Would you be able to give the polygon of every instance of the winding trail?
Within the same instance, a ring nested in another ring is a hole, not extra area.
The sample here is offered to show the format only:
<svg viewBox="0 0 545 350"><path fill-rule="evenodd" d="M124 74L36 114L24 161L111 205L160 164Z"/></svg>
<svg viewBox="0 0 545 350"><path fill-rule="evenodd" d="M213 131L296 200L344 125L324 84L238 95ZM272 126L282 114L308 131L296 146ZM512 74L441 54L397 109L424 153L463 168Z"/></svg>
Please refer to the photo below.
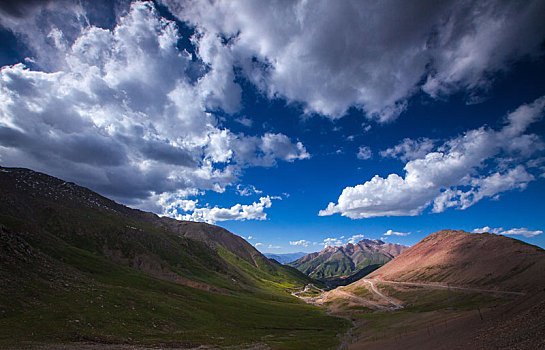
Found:
<svg viewBox="0 0 545 350"><path fill-rule="evenodd" d="M445 285L437 283L430 283L408 282L400 282L394 281L378 280L377 282L389 284L405 285L412 286L418 286L437 289L445 289L467 291L485 293L499 294L516 295L524 295L527 294L523 292L507 291L498 290L484 289L464 287ZM374 291L376 291L371 280L363 279L366 282L371 284Z"/></svg>
<svg viewBox="0 0 545 350"><path fill-rule="evenodd" d="M403 306L395 302L391 299L380 292L376 287L372 281L367 279L363 279L364 282L368 283L371 287L372 291L386 301L394 306L391 309L395 310L404 308L403 307Z"/></svg>

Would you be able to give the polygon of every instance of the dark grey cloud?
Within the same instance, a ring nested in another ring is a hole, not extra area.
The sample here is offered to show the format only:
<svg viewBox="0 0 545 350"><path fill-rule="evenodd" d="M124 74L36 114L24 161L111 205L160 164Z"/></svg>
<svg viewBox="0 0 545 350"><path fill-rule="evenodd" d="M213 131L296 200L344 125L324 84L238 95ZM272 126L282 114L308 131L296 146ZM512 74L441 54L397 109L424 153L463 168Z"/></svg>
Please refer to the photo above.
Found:
<svg viewBox="0 0 545 350"><path fill-rule="evenodd" d="M400 0L334 1L325 0L280 2L272 1L203 1L161 0L179 17L197 26L203 42L214 36L233 37L228 49L230 56L223 53L224 47L216 42L217 53L232 64L215 65L215 69L228 70L234 65L240 66L245 76L270 97L283 97L289 101L302 102L309 113L318 113L334 118L341 117L351 106L366 111L367 117L390 122L406 109L408 101L415 93L422 91L436 99L462 90L468 92L468 102L474 103L480 99L480 93L489 86L494 73L508 69L512 62L528 57L539 57L545 35L545 2L539 0L527 1L404 1ZM208 57L207 61L213 62L214 57Z"/></svg>
<svg viewBox="0 0 545 350"><path fill-rule="evenodd" d="M127 163L126 153L123 146L113 139L109 138L75 134L66 136L61 139L50 138L44 135L35 135L32 137L27 134L11 128L0 127L0 145L7 147L13 147L26 152L29 155L41 160L56 157L62 158L75 163L82 163L94 166L119 166Z"/></svg>
<svg viewBox="0 0 545 350"><path fill-rule="evenodd" d="M144 158L148 158L163 162L163 163L181 166L192 167L198 167L198 161L192 157L194 156L186 150L172 146L164 142L158 142L154 141L142 142L144 143L136 141L140 144L140 151Z"/></svg>
<svg viewBox="0 0 545 350"><path fill-rule="evenodd" d="M48 4L49 0L0 0L0 11L10 16L22 18L29 16L38 8Z"/></svg>
<svg viewBox="0 0 545 350"><path fill-rule="evenodd" d="M128 11L123 9L125 2L114 4L107 2L67 2L28 4L34 10L23 19L6 13L0 14L0 21L35 53L32 63L1 67L0 73L0 161L3 165L29 167L84 185L125 203L162 212L168 204L164 198L181 198L207 190L222 192L228 186L236 182L243 166L273 166L278 159L291 161L309 156L301 143L294 143L283 134L275 134L276 143L269 146L271 135L248 137L220 127L217 118L206 111L211 107L232 109L239 104L240 95L235 93L226 98L215 98L218 92L234 84L221 82L225 75L217 76L214 70L204 70L197 81L192 75L196 64L190 55L178 49L179 33L176 24L159 16L151 2L135 2ZM107 22L115 18L116 24L93 25L92 17L108 11L113 16L103 19ZM237 149L247 143L251 152L241 153ZM254 161L262 156L261 152L266 155L267 162Z"/></svg>

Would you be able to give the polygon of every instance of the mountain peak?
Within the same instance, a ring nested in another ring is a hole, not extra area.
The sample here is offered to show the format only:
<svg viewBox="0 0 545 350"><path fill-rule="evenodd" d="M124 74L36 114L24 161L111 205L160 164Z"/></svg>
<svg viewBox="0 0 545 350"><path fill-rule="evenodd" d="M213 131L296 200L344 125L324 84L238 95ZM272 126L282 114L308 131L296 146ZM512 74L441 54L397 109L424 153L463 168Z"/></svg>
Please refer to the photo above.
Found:
<svg viewBox="0 0 545 350"><path fill-rule="evenodd" d="M330 246L326 247L320 252L308 254L295 261L290 264L311 277L315 278L331 285L347 284L359 275L365 270L366 274L381 266L408 248L409 247L397 244L386 243L377 239L363 239L355 243L349 243L339 246Z"/></svg>

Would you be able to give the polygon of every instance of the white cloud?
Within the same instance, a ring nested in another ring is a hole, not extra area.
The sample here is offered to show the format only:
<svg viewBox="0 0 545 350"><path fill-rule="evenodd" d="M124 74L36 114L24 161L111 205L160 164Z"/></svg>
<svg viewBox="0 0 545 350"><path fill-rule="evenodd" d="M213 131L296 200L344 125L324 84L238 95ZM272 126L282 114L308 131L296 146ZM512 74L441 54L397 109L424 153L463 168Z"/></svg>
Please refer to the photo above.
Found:
<svg viewBox="0 0 545 350"><path fill-rule="evenodd" d="M401 142L392 148L389 148L380 152L381 157L385 157L398 158L405 162L411 160L422 158L431 151L434 147L434 140L427 138L421 138L417 140L406 138Z"/></svg>
<svg viewBox="0 0 545 350"><path fill-rule="evenodd" d="M541 230L532 231L525 228L514 228L506 230L502 228L493 228L487 226L479 228L473 230L474 233L492 233L506 235L521 235L528 238L536 236L541 234L544 232Z"/></svg>
<svg viewBox="0 0 545 350"><path fill-rule="evenodd" d="M280 134L266 133L261 139L262 142L259 147L260 151L272 159L277 158L290 162L296 160L306 159L310 158L310 154L306 150L301 142L297 142L296 144L292 144L288 137L286 135Z"/></svg>
<svg viewBox="0 0 545 350"><path fill-rule="evenodd" d="M338 238L327 238L323 240L324 241L320 244L324 246L324 248L330 246L339 246L344 244L342 240Z"/></svg>
<svg viewBox="0 0 545 350"><path fill-rule="evenodd" d="M474 233L496 233L496 234L503 230L501 229L503 228L494 228L494 229L488 226L485 226L481 228L477 228L472 231Z"/></svg>
<svg viewBox="0 0 545 350"><path fill-rule="evenodd" d="M532 231L527 229L528 228L514 228L500 232L500 234L507 235L522 235L525 237L533 237L543 233L543 231L541 230Z"/></svg>
<svg viewBox="0 0 545 350"><path fill-rule="evenodd" d="M0 157L4 165L25 166L76 182L124 203L162 213L165 209L165 198L184 198L204 190L223 192L227 186L237 182L242 168L250 166L273 166L279 160L290 162L311 157L301 142L292 142L286 135L269 133L259 136L236 134L220 126L216 117L206 111L220 108L229 114L239 108L240 88L233 81L233 73L228 73L230 50L217 42L218 37L200 36L198 50L203 62L194 62L188 53L177 48L179 36L175 23L160 17L150 2L134 2L122 17L118 17L111 30L88 25L85 5L49 2L42 6L35 6L25 19L18 19L0 13L0 22L23 39L34 55L29 68L22 64L1 67L0 74ZM213 208L215 217L221 219L223 210ZM179 202L186 207L192 202ZM209 217L203 212L201 219Z"/></svg>
<svg viewBox="0 0 545 350"><path fill-rule="evenodd" d="M384 232L383 236L406 236L410 235L410 232L396 232L390 229L385 234Z"/></svg>
<svg viewBox="0 0 545 350"><path fill-rule="evenodd" d="M289 243L290 245L299 246L307 247L312 243L306 240L300 240L298 241L290 241Z"/></svg>
<svg viewBox="0 0 545 350"><path fill-rule="evenodd" d="M249 196L262 193L262 191L255 188L255 186L251 185L247 185L237 184L236 189L237 193L241 196Z"/></svg>
<svg viewBox="0 0 545 350"><path fill-rule="evenodd" d="M234 153L233 158L236 163L245 166L271 166L275 165L278 159L289 162L310 158L310 154L306 150L302 142L292 143L286 135L270 133L266 133L260 137L230 138L228 142Z"/></svg>
<svg viewBox="0 0 545 350"><path fill-rule="evenodd" d="M269 249L280 249L283 247L279 246L278 246L270 244L266 247Z"/></svg>
<svg viewBox="0 0 545 350"><path fill-rule="evenodd" d="M255 243L254 247L255 246L256 247L263 246L263 244L264 243L259 242Z"/></svg>
<svg viewBox="0 0 545 350"><path fill-rule="evenodd" d="M216 85L222 86L219 77L231 83L232 66L236 64L245 76L270 97L283 97L290 101L301 101L308 113L319 113L334 118L341 117L351 106L364 110L369 117L384 121L392 120L407 108L407 100L421 88L434 99L464 89L472 91L468 101L478 100L478 92L489 85L491 73L507 69L508 64L528 55L538 58L545 29L541 15L545 10L545 4L539 0L520 2L498 1L483 2L477 1L406 2L400 1L326 1L261 2L220 0L215 2L163 0L173 13L196 26L205 35L196 42L201 46L214 46L219 48L205 51L203 59L217 72ZM233 39L226 45L220 45L217 35ZM222 57L216 64L215 56Z"/></svg>
<svg viewBox="0 0 545 350"><path fill-rule="evenodd" d="M248 236L247 239L249 240L253 239L253 236Z"/></svg>
<svg viewBox="0 0 545 350"><path fill-rule="evenodd" d="M469 190L465 191L457 189L447 189L434 199L432 212L441 212L450 207L465 209L482 199L486 197L494 198L499 193L514 189L518 189L522 190L526 188L527 184L535 179L533 175L529 174L523 165L519 165L514 168L509 170L503 174L497 172L484 178L473 178L469 181L469 185L473 187Z"/></svg>
<svg viewBox="0 0 545 350"><path fill-rule="evenodd" d="M254 122L250 119L246 117L242 117L238 118L235 118L234 120L239 123L247 127L251 127L253 123Z"/></svg>
<svg viewBox="0 0 545 350"><path fill-rule="evenodd" d="M271 207L272 203L271 199L276 199L273 197L267 196L260 198L259 202L255 202L249 205L236 204L230 208L208 207L197 207L197 201L180 199L172 202L167 206L163 215L172 217L178 220L196 221L212 223L220 221L235 220L239 221L250 220L267 220L267 215L263 210Z"/></svg>
<svg viewBox="0 0 545 350"><path fill-rule="evenodd" d="M199 87L206 99L205 100L207 106L212 109L220 108L231 115L240 109L241 103L241 89L239 85L235 83L235 77L232 64L233 62L232 53L229 48L221 44L221 38L214 34L201 32L199 36L194 36L192 41L196 45L198 57L210 68L209 72L199 80Z"/></svg>
<svg viewBox="0 0 545 350"><path fill-rule="evenodd" d="M352 235L348 240L348 242L354 244L358 242L364 238L364 235L362 234Z"/></svg>
<svg viewBox="0 0 545 350"><path fill-rule="evenodd" d="M370 148L366 146L360 146L357 154L357 158L362 160L366 160L371 158L372 156L372 152Z"/></svg>
<svg viewBox="0 0 545 350"><path fill-rule="evenodd" d="M541 97L532 103L522 106L507 116L505 126L499 131L483 127L469 131L446 142L434 151L420 158L409 160L404 167L405 177L393 173L384 178L378 175L363 184L352 187L346 187L339 196L338 203L329 203L326 209L319 211L320 216L331 215L337 213L355 219L383 216L393 216L418 215L433 202L433 212L440 212L450 207L464 209L486 197L493 198L502 192L514 189L524 189L528 183L536 178L528 170L527 158L544 149L541 138L533 134L523 134L531 123L542 118L545 105L545 97ZM525 153L512 147L520 139L535 141Z"/></svg>

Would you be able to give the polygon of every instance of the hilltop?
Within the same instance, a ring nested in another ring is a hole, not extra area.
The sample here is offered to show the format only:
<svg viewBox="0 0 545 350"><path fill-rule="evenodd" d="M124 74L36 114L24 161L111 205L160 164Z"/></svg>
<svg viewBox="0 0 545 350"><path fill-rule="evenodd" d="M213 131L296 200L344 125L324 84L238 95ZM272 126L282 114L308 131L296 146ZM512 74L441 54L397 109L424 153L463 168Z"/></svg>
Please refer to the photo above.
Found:
<svg viewBox="0 0 545 350"><path fill-rule="evenodd" d="M343 285L348 284L366 275L392 259L409 247L397 244L386 243L380 240L364 239L354 244L350 243L340 246L330 246L323 249L322 251L308 254L289 264L309 276L332 286Z"/></svg>
<svg viewBox="0 0 545 350"><path fill-rule="evenodd" d="M288 342L303 347L322 344L333 348L338 341L335 335L348 325L345 320L328 316L321 310L295 299L289 293L315 282L295 269L268 259L243 239L220 227L203 223L177 221L123 206L88 189L44 174L25 169L0 167L0 282L0 346L15 346L36 342L57 343L87 341L98 343L154 345L166 344L170 347L195 347L201 345L226 346L250 344L281 344Z"/></svg>
<svg viewBox="0 0 545 350"><path fill-rule="evenodd" d="M459 285L523 291L544 288L545 284L545 253L543 249L506 236L487 233L470 233L462 231L442 230L428 236L379 269L371 273L368 278L386 280L410 282L430 282L447 283Z"/></svg>

